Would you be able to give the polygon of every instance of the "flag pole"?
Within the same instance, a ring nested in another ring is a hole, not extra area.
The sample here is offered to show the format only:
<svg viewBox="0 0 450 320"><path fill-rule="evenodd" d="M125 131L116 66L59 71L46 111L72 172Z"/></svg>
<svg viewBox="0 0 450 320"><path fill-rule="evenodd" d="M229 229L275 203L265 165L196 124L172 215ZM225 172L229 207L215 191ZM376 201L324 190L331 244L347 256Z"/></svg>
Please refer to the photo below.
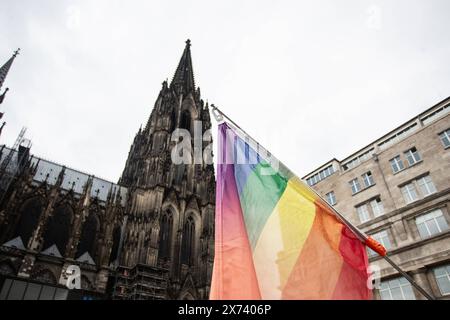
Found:
<svg viewBox="0 0 450 320"><path fill-rule="evenodd" d="M429 300L434 300L436 299L424 289L407 273L400 268L391 258L387 256L387 252L383 245L378 242L377 241L360 230L347 219L336 209L333 206L327 205L345 225L357 235L363 243L378 254L398 272L409 281L411 285L415 288L424 296ZM266 154L269 151L263 147L252 137L236 123L213 104L211 106L213 114L217 122L220 123L224 121L224 118L234 127L240 131L247 137L253 141L259 147L265 150ZM324 204L328 203L319 193L310 186L302 181Z"/></svg>

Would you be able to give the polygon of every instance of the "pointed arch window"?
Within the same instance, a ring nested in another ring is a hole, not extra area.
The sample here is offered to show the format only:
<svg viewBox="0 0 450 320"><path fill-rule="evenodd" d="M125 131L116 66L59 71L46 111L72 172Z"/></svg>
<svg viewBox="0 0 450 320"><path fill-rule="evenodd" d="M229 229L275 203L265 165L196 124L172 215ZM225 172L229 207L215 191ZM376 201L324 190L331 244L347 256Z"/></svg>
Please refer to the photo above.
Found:
<svg viewBox="0 0 450 320"><path fill-rule="evenodd" d="M159 251L158 256L161 258L170 258L170 253L172 237L173 220L173 216L171 212L170 211L166 211L161 217L160 226L159 247Z"/></svg>
<svg viewBox="0 0 450 320"><path fill-rule="evenodd" d="M183 238L181 256L181 263L191 266L194 264L194 256L195 234L195 223L191 215L186 221L183 230Z"/></svg>
<svg viewBox="0 0 450 320"><path fill-rule="evenodd" d="M181 129L185 129L189 131L190 131L191 125L191 118L190 114L188 110L184 110L181 114L180 123L180 127Z"/></svg>
<svg viewBox="0 0 450 320"><path fill-rule="evenodd" d="M95 244L99 230L99 222L97 216L92 211L87 218L83 225L81 234L77 250L76 257L80 256L86 252L88 252L91 257L95 260Z"/></svg>
<svg viewBox="0 0 450 320"><path fill-rule="evenodd" d="M112 237L113 241L109 262L109 264L110 264L114 262L118 259L119 250L121 234L121 230L120 226L116 226L113 232L113 233Z"/></svg>
<svg viewBox="0 0 450 320"><path fill-rule="evenodd" d="M72 220L73 222L73 213L71 208L67 205L63 205L56 208L52 216L48 220L45 232L43 239L43 248L44 250L55 244L62 256L65 256L66 248L70 235Z"/></svg>
<svg viewBox="0 0 450 320"><path fill-rule="evenodd" d="M174 108L171 112L170 123L170 132L173 132L175 130L176 126L176 115L175 110Z"/></svg>
<svg viewBox="0 0 450 320"><path fill-rule="evenodd" d="M43 210L43 203L39 198L35 197L36 198L32 198L25 202L19 212L20 217L13 238L20 236L25 247L27 247L28 242L39 221L39 219Z"/></svg>

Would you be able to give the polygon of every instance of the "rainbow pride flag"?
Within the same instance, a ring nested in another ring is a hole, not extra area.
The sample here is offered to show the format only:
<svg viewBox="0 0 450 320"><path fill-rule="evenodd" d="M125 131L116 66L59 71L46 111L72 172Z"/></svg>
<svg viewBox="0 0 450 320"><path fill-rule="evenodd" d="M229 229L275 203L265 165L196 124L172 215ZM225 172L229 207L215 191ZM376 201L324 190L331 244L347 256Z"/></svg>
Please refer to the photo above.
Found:
<svg viewBox="0 0 450 320"><path fill-rule="evenodd" d="M277 170L256 149L243 139L225 122L219 125L218 142L219 146L216 193L215 254L210 299L371 299L371 291L367 285L369 276L367 255L364 244L335 215L330 207L322 201L303 182L280 163Z"/></svg>

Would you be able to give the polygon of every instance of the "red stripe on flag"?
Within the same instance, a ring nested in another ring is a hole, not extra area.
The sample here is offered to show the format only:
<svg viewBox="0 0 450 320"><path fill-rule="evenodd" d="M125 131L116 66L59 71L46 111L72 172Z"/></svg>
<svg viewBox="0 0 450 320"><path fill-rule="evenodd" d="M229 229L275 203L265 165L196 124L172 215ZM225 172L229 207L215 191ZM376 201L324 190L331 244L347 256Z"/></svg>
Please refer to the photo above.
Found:
<svg viewBox="0 0 450 320"><path fill-rule="evenodd" d="M372 291L367 287L368 271L367 254L363 243L345 226L342 230L342 234L339 248L344 261L339 279L333 295L333 299L343 300L344 299L372 299Z"/></svg>

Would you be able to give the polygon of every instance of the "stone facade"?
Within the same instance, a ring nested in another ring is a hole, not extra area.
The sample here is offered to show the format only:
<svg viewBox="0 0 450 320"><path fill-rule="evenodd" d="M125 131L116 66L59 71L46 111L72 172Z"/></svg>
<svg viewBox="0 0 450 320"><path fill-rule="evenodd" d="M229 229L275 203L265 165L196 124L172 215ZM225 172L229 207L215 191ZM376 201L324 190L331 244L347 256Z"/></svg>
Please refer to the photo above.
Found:
<svg viewBox="0 0 450 320"><path fill-rule="evenodd" d="M20 157L19 153L3 146L1 150L1 163L5 162L11 154L8 166L1 173L0 243L0 275L65 289L68 277L66 270L69 265L76 265L80 267L81 275L81 289L91 296L102 297L106 291L109 278L117 257L121 228L125 214L127 190L115 184L37 157ZM9 176L13 178L8 185L3 184Z"/></svg>
<svg viewBox="0 0 450 320"><path fill-rule="evenodd" d="M30 155L30 150L20 144L10 149L3 146L1 150L0 171L0 299L10 298L24 288L22 299L30 295L36 298L46 292L45 298L173 299L208 299L214 252L215 177L212 163L198 162L183 164L174 164L171 159L172 152L178 152L178 140L172 139L173 130L182 129L191 134L198 133L202 140L201 155L210 151L212 141L208 131L211 126L208 106L200 97L200 89L195 87L189 39L170 86L165 80L145 129L139 129L132 144L122 176L117 184ZM66 285L69 275L66 269L72 265L80 266L82 292L74 295L74 290L67 291ZM190 140L192 148L197 146L195 139Z"/></svg>
<svg viewBox="0 0 450 320"><path fill-rule="evenodd" d="M449 299L450 295L448 291L450 266L450 216L450 148L444 135L450 134L450 99L449 97L340 162L335 158L302 178L350 221L360 229L385 245L392 260L398 264L432 295L440 299ZM421 294L410 288L408 284L399 289L396 280L399 274L385 261L373 253L369 255L371 264L380 267L381 287L373 293L376 299L397 298L424 299Z"/></svg>
<svg viewBox="0 0 450 320"><path fill-rule="evenodd" d="M117 298L127 297L138 298L151 296L154 290L158 291L161 282L167 283L167 297L175 299L187 298L200 299L208 299L213 260L214 241L215 181L213 165L205 163L203 156L197 164L192 160L194 152L191 155L192 164L174 164L171 158L172 153L176 152L178 140L171 137L175 129L182 129L192 137L190 143L194 151L195 134L199 135L202 145L200 150L202 156L211 147L207 132L211 126L208 104L201 101L199 88L195 88L189 40L171 84L164 81L151 115L144 129L139 130L130 149L129 155L119 184L129 188L130 202L124 234L124 243L121 263L125 268L119 277ZM130 279L129 274L141 272L148 281L144 285L138 281ZM161 244L161 238L167 239L167 243ZM151 279L150 274L155 271L155 278ZM161 277L168 278L164 282Z"/></svg>

